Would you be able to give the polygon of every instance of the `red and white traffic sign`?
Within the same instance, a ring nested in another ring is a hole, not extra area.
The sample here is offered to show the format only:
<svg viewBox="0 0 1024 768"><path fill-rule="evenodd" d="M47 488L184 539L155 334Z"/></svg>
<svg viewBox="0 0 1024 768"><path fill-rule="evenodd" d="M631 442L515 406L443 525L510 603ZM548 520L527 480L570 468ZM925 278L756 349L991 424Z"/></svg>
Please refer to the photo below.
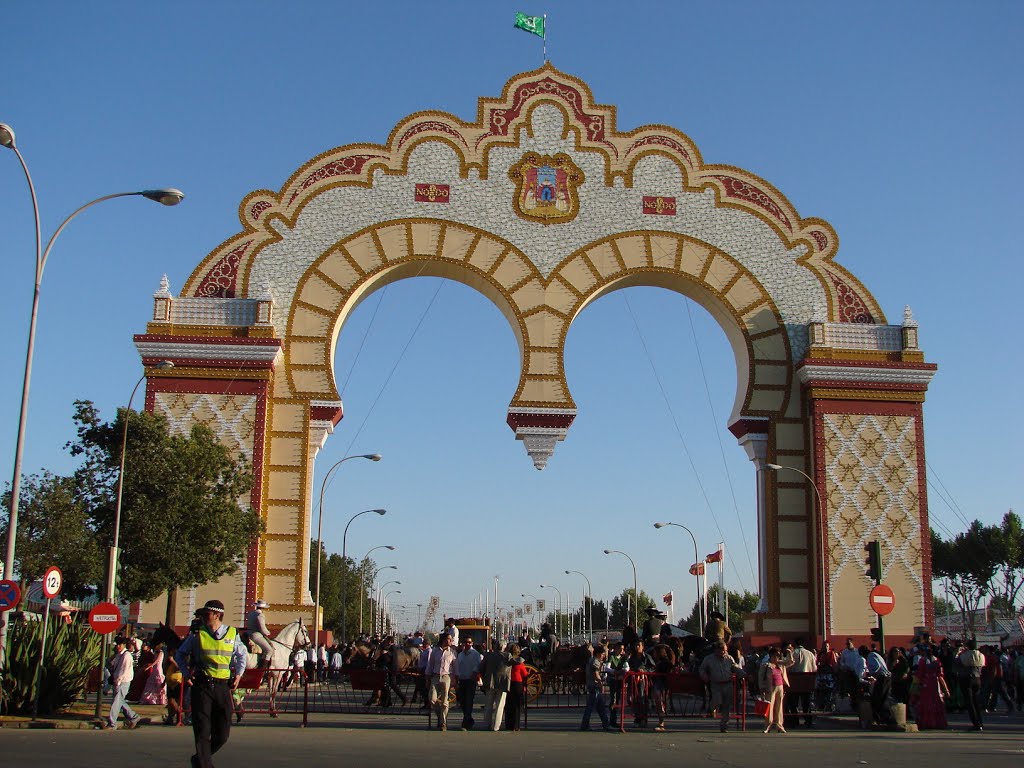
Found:
<svg viewBox="0 0 1024 768"><path fill-rule="evenodd" d="M61 590L63 581L62 574L59 568L55 566L51 566L45 572L42 583L42 589L44 597L48 599L52 599L58 596Z"/></svg>
<svg viewBox="0 0 1024 768"><path fill-rule="evenodd" d="M869 596L869 602L872 609L878 616L885 616L892 612L895 606L895 597L891 588L883 584L879 584L872 589Z"/></svg>
<svg viewBox="0 0 1024 768"><path fill-rule="evenodd" d="M16 608L19 603L21 595L20 587L18 583L12 580L0 580L0 611L7 611Z"/></svg>
<svg viewBox="0 0 1024 768"><path fill-rule="evenodd" d="M101 602L94 606L90 611L88 619L91 627L100 634L108 634L113 632L120 628L122 624L122 618L118 607L114 604L110 602Z"/></svg>

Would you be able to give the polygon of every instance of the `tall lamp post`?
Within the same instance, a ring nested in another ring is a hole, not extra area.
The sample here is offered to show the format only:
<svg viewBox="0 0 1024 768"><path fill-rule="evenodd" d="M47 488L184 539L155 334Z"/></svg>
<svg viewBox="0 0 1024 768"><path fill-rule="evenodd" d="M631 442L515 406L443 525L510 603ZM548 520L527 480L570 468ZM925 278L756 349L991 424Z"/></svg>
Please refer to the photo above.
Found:
<svg viewBox="0 0 1024 768"><path fill-rule="evenodd" d="M382 620L383 616L382 605L381 601L384 588L392 584L401 585L401 580L391 580L378 586L376 593L376 603L374 613L374 631L377 631L378 620Z"/></svg>
<svg viewBox="0 0 1024 768"><path fill-rule="evenodd" d="M825 531L826 527L825 510L820 492L815 481L807 474L798 468L770 463L765 465L766 468L776 472L786 470L797 473L807 480L814 492L817 501L819 522L818 521L821 562L820 584L821 612L820 627L823 641L828 638L828 619L825 594L826 586L826 544Z"/></svg>
<svg viewBox="0 0 1024 768"><path fill-rule="evenodd" d="M589 631L589 635L588 639L592 642L593 638L593 624L592 611L593 603L591 585L587 576L578 570L565 570L566 575L575 574L582 576L587 584L587 596L584 598L587 603L588 611L586 615L586 619Z"/></svg>
<svg viewBox="0 0 1024 768"><path fill-rule="evenodd" d="M527 598L531 598L534 602L534 610L531 615L535 618L531 623L536 631L537 624L536 623L536 605L538 598L531 594L526 593L522 593L520 597Z"/></svg>
<svg viewBox="0 0 1024 768"><path fill-rule="evenodd" d="M706 619L703 613L703 606L701 596L700 572L695 574L696 584L696 601L698 613L698 631L703 631ZM693 542L695 555L694 564L701 562L695 537L692 531L684 525L672 522L656 522L653 526L657 529L669 526L679 527L686 531L690 536Z"/></svg>
<svg viewBox="0 0 1024 768"><path fill-rule="evenodd" d="M629 560L633 568L634 586L633 600L634 628L635 630L638 625L638 594L636 568L635 563L629 555L622 551L606 549L602 551L607 555L613 554L621 554Z"/></svg>
<svg viewBox="0 0 1024 768"><path fill-rule="evenodd" d="M382 600L380 626L382 635L386 632L387 612L386 606L388 605L388 598L393 594L401 594L401 590L392 590L383 596ZM394 583L400 583L399 581Z"/></svg>
<svg viewBox="0 0 1024 768"><path fill-rule="evenodd" d="M541 584L539 588L550 588L555 590L558 594L559 598L558 609L558 613L556 613L556 618L555 622L556 626L556 637L560 638L561 630L559 615L562 611L562 606L563 602L562 597L562 593L560 589L552 585L547 585Z"/></svg>
<svg viewBox="0 0 1024 768"><path fill-rule="evenodd" d="M109 554L106 593L106 601L114 601L116 594L115 585L119 556L119 542L122 511L123 488L125 472L127 437L133 399L139 387L146 378L145 371L137 381L128 400L124 413L118 480L117 485L113 537L113 543ZM168 370L174 368L174 362L167 360L162 360L152 367L158 370Z"/></svg>
<svg viewBox="0 0 1024 768"><path fill-rule="evenodd" d="M382 458L381 454L364 454L344 457L331 466L325 474L320 493L317 533L318 552L316 576L315 613L314 622L315 628L315 645L319 647L319 634L321 626L320 611L321 579L321 563L324 551L322 535L323 505L326 486L334 471L342 464L351 459L360 458L375 462L379 462ZM343 590L342 605L342 611L344 617L344 590L345 580L343 574L342 581ZM346 639L343 632L342 641ZM343 567L345 562L343 553Z"/></svg>
<svg viewBox="0 0 1024 768"><path fill-rule="evenodd" d="M361 568L361 573L359 601L359 633L363 634L363 598L365 591L365 584L364 575ZM373 584L380 571L390 569L398 570L398 566L394 565L387 565L374 570L373 575L370 581L371 585L371 593L373 590Z"/></svg>
<svg viewBox="0 0 1024 768"><path fill-rule="evenodd" d="M371 512L382 516L386 514L386 509L371 509L358 513L350 518L344 529L343 538L343 547L342 558L343 566L347 569L347 534L350 524L357 518L363 515ZM347 641L347 624L346 620L347 616L346 595L346 580L343 572L342 576L341 603L341 632L343 642Z"/></svg>
<svg viewBox="0 0 1024 768"><path fill-rule="evenodd" d="M119 193L103 196L81 206L64 219L49 240L43 251L41 241L41 230L38 203L33 181L25 160L17 146L14 130L8 124L0 123L0 146L10 149L15 153L21 165L29 187L33 210L35 229L35 277L25 362L9 511L8 537L4 562L4 577L9 579L13 576L20 497L20 489L24 447L38 311L42 277L51 250L57 238L72 219L88 208L105 201L120 197L141 196L168 206L178 205L184 198L184 194L179 190L172 188ZM6 656L6 643L7 631L6 612L0 612L0 663Z"/></svg>

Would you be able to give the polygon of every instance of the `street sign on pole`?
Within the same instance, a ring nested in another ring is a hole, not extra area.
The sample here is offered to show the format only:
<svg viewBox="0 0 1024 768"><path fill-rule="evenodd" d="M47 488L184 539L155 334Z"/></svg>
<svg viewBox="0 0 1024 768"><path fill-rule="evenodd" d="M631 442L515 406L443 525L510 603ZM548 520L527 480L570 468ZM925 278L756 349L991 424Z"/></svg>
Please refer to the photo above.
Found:
<svg viewBox="0 0 1024 768"><path fill-rule="evenodd" d="M20 587L18 583L12 580L0 580L0 611L6 611L16 609L19 603L21 595Z"/></svg>
<svg viewBox="0 0 1024 768"><path fill-rule="evenodd" d="M60 593L63 583L62 572L57 566L51 566L46 571L43 578L42 585L43 596L48 600L56 598Z"/></svg>
<svg viewBox="0 0 1024 768"><path fill-rule="evenodd" d="M893 611L895 606L895 597L892 589L885 584L880 584L873 587L869 595L869 602L872 609L877 615L882 616L887 615Z"/></svg>
<svg viewBox="0 0 1024 768"><path fill-rule="evenodd" d="M108 634L113 632L120 628L122 624L122 618L118 607L114 604L110 602L102 602L95 605L90 611L88 619L91 627L99 634Z"/></svg>

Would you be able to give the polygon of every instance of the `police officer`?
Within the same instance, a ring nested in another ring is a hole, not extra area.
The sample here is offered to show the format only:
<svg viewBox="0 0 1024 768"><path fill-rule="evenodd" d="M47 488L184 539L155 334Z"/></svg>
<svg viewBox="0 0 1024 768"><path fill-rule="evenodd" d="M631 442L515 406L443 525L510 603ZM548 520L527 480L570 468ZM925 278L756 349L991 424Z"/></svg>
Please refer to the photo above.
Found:
<svg viewBox="0 0 1024 768"><path fill-rule="evenodd" d="M247 614L246 627L250 640L261 649L262 667L267 668L271 667L272 651L270 639L270 632L266 625L263 610L269 607L268 603L262 599L258 599L253 610Z"/></svg>
<svg viewBox="0 0 1024 768"><path fill-rule="evenodd" d="M233 709L231 692L236 689L246 666L247 652L236 629L223 623L224 605L220 600L210 600L195 613L201 618L203 623L198 632L187 637L177 651L176 661L183 674L185 684L191 686L192 723L197 752L191 757L192 768L213 768L212 757L228 740Z"/></svg>

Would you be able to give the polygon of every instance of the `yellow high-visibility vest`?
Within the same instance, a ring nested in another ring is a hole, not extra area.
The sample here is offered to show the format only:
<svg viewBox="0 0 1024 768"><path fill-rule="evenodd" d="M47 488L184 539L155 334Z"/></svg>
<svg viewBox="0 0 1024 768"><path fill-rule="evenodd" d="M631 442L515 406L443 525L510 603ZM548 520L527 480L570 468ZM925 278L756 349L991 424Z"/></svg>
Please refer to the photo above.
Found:
<svg viewBox="0 0 1024 768"><path fill-rule="evenodd" d="M231 677L230 664L237 632L235 628L229 626L223 638L218 640L205 626L198 633L199 651L197 657L198 668L207 678L222 680L227 680Z"/></svg>

